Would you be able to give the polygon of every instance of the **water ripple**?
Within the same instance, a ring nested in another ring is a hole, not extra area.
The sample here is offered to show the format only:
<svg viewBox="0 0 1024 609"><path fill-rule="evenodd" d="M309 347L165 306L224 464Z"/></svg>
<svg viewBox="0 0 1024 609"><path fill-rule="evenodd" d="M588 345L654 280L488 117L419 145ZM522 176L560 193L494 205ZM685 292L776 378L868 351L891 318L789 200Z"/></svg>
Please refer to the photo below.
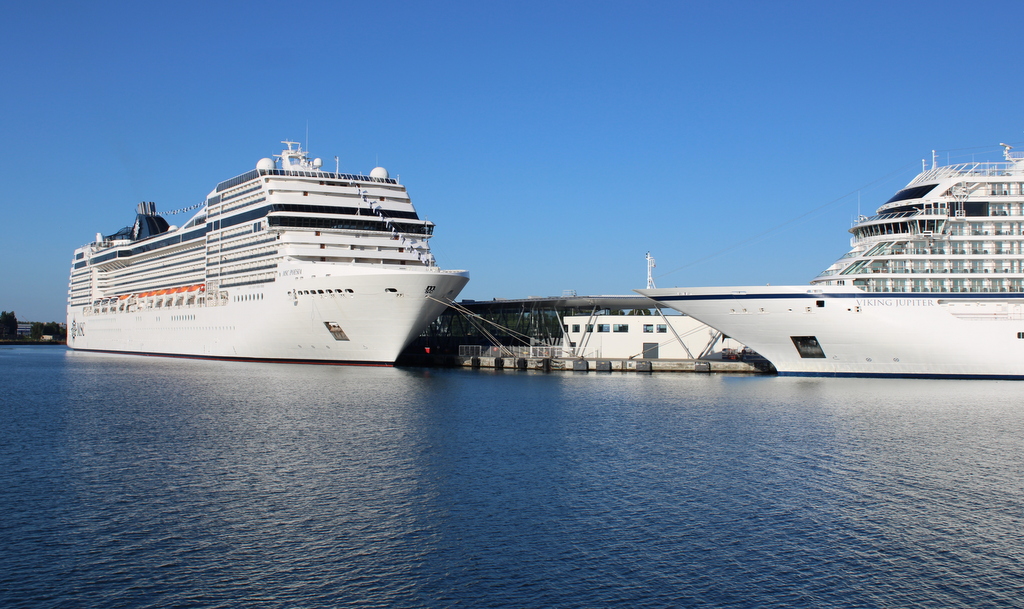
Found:
<svg viewBox="0 0 1024 609"><path fill-rule="evenodd" d="M0 494L0 605L7 607L588 607L613 605L635 607L1021 607L1023 585L1024 407L1019 406L1024 383L823 380L695 375L583 375L265 365L104 356L19 347L0 351L0 380L20 390L1 397Z"/></svg>

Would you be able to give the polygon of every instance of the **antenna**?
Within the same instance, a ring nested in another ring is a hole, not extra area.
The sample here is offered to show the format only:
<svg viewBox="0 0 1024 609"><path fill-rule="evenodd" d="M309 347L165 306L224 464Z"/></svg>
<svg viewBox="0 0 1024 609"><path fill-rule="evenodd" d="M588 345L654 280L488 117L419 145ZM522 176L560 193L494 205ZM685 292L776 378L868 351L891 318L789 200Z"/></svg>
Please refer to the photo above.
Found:
<svg viewBox="0 0 1024 609"><path fill-rule="evenodd" d="M655 287L652 272L655 266L655 259L650 255L650 251L646 253L647 267L647 289L654 289Z"/></svg>
<svg viewBox="0 0 1024 609"><path fill-rule="evenodd" d="M339 157L337 156L335 156L336 166L336 173L340 173L340 164Z"/></svg>

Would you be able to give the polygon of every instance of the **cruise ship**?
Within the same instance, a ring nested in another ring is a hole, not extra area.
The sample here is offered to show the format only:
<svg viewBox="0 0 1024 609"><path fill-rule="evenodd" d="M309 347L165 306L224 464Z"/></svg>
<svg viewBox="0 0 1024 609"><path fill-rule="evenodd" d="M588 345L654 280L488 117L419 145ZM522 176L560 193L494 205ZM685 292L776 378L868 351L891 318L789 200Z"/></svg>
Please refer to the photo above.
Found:
<svg viewBox="0 0 1024 609"><path fill-rule="evenodd" d="M758 286L645 289L637 292L702 321L748 346L770 360L780 375L933 377L1015 379L1024 378L1024 156L1003 143L1003 161L937 166L934 161L869 217L860 216L851 229L851 250L804 286Z"/></svg>
<svg viewBox="0 0 1024 609"><path fill-rule="evenodd" d="M368 176L323 171L321 159L311 158L298 142L285 141L281 154L259 160L254 169L218 184L181 227L170 225L152 203L139 203L134 223L110 235L97 234L94 241L75 250L71 267L67 309L68 345L76 350L219 359L330 364L389 365L454 299L469 280L468 271L439 269L428 246L435 224L419 217L404 187L382 167L375 167Z"/></svg>

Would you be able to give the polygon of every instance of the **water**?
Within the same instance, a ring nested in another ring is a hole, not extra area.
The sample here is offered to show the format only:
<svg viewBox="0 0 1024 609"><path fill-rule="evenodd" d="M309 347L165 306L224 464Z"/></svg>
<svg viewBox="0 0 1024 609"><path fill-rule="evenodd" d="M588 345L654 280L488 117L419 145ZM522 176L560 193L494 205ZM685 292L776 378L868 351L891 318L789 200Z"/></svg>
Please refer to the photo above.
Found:
<svg viewBox="0 0 1024 609"><path fill-rule="evenodd" d="M272 365L84 354L49 347L0 348L0 489L0 607L984 607L1024 606L1024 382L819 379L673 374L551 373Z"/></svg>

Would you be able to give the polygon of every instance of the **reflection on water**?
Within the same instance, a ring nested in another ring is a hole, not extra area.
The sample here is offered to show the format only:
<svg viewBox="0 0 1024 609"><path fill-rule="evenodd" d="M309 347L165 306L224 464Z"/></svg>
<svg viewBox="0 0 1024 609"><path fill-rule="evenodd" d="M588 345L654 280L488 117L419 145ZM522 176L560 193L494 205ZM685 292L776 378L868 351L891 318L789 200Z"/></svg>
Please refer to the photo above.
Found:
<svg viewBox="0 0 1024 609"><path fill-rule="evenodd" d="M0 349L0 380L19 389L0 396L0 473L5 551L0 559L0 604L86 606L574 606L968 606L1017 604L1020 594L1024 412L1021 382L820 379L674 374L540 373L249 364L86 354L39 348Z"/></svg>

